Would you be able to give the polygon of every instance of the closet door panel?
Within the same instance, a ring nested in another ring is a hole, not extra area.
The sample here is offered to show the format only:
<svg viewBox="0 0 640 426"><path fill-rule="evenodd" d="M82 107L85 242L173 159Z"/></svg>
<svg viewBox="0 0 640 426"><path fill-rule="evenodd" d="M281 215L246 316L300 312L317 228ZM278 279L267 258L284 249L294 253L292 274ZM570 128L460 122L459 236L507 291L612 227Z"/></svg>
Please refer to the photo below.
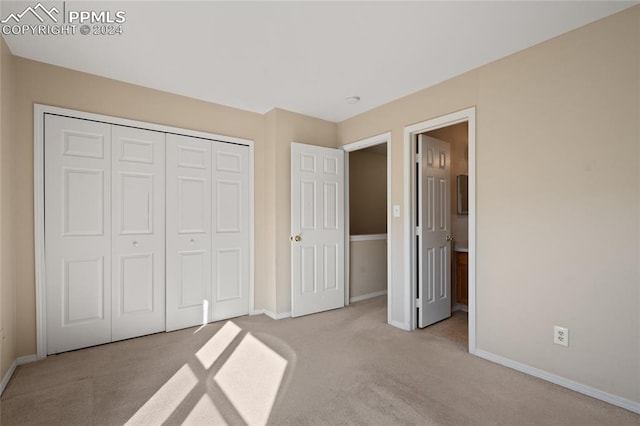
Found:
<svg viewBox="0 0 640 426"><path fill-rule="evenodd" d="M148 334L165 330L165 201L164 197L165 179L165 133L113 125L112 130L112 252L113 259L112 274L112 340L115 341Z"/></svg>
<svg viewBox="0 0 640 426"><path fill-rule="evenodd" d="M166 185L167 209L166 233L167 237L167 283L166 287L167 331L204 324L208 321L208 312L211 294L211 141L190 137L167 134L167 181Z"/></svg>
<svg viewBox="0 0 640 426"><path fill-rule="evenodd" d="M111 127L106 124L46 114L45 120L45 220L47 353L51 354L111 342L111 197L110 193Z"/></svg>
<svg viewBox="0 0 640 426"><path fill-rule="evenodd" d="M47 113L45 117L45 239L47 353L52 354L162 331L168 331L247 314L249 310L249 147L203 139L61 116Z"/></svg>
<svg viewBox="0 0 640 426"><path fill-rule="evenodd" d="M212 278L212 299L211 320L214 321L248 314L249 310L249 147L219 142L213 142L213 183L212 187L213 199L213 255Z"/></svg>

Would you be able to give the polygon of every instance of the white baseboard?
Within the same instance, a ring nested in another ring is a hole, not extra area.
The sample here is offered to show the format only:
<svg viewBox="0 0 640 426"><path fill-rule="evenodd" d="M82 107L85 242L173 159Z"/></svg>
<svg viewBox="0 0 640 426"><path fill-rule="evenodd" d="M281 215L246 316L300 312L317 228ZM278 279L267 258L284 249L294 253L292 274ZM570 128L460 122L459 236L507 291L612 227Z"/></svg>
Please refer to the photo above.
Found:
<svg viewBox="0 0 640 426"><path fill-rule="evenodd" d="M456 303L454 306L453 311L459 311L468 312L468 306L463 304Z"/></svg>
<svg viewBox="0 0 640 426"><path fill-rule="evenodd" d="M352 297L348 300L352 303L380 296L385 295L387 294L387 290L382 291L374 292L358 296Z"/></svg>
<svg viewBox="0 0 640 426"><path fill-rule="evenodd" d="M21 365L33 362L38 360L38 358L36 354L32 354L34 355L31 355L20 357L16 359L16 363L17 365Z"/></svg>
<svg viewBox="0 0 640 426"><path fill-rule="evenodd" d="M3 393L17 366L17 360L15 360L12 364L0 383L0 395Z"/></svg>
<svg viewBox="0 0 640 426"><path fill-rule="evenodd" d="M561 386L608 403L631 411L640 414L640 403L629 400L588 386L545 371L483 350L477 349L474 354L479 357L502 365Z"/></svg>
<svg viewBox="0 0 640 426"><path fill-rule="evenodd" d="M352 242L370 241L381 240L387 240L387 234L367 234L365 235L353 235L349 237L349 241Z"/></svg>
<svg viewBox="0 0 640 426"><path fill-rule="evenodd" d="M0 396L3 393L18 365L22 365L28 363L33 362L37 360L37 355L29 355L27 356L19 357L14 361L0 383Z"/></svg>
<svg viewBox="0 0 640 426"><path fill-rule="evenodd" d="M409 325L399 321L390 320L389 324L395 327L406 331L410 331L410 327Z"/></svg>
<svg viewBox="0 0 640 426"><path fill-rule="evenodd" d="M278 314L276 314L268 310L264 309L255 309L252 315L258 315L263 314L275 320L278 320L287 318L291 317L291 312L286 312Z"/></svg>
<svg viewBox="0 0 640 426"><path fill-rule="evenodd" d="M287 312L279 313L277 314L270 311L265 310L265 315L266 315L275 320L285 319L286 318L290 318L291 316L291 312Z"/></svg>

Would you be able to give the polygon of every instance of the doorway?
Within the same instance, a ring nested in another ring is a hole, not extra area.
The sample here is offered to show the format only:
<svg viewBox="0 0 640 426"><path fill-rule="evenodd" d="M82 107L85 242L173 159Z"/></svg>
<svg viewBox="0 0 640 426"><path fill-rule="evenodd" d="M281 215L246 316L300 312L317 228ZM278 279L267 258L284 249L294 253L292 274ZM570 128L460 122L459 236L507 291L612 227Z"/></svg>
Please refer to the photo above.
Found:
<svg viewBox="0 0 640 426"><path fill-rule="evenodd" d="M467 142L468 146L466 151L467 167L467 192L468 200L466 220L467 250L467 266L468 284L467 305L468 349L470 353L475 353L476 347L476 340L475 279L476 275L475 250L475 223L476 213L475 190L476 186L475 169L476 142L475 137L475 107L467 109L419 123L405 128L405 153L404 164L405 176L404 180L405 210L404 214L406 251L411 254L405 259L405 276L410 277L405 286L405 294L409 295L406 302L408 329L415 330L418 325L417 313L419 290L418 266L420 262L418 247L416 243L418 231L416 225L418 212L417 189L416 178L418 171L416 165L416 148L419 135L427 134L431 136L451 132L447 128L466 123ZM458 240L463 244L464 227L458 226ZM462 304L452 304L452 312L463 311ZM450 247L451 258L456 259L455 242ZM456 217L453 222L457 222L457 195L456 198ZM455 316L464 317L463 313ZM457 292L454 301L457 303Z"/></svg>
<svg viewBox="0 0 640 426"><path fill-rule="evenodd" d="M392 240L390 192L391 184L391 133L386 133L355 142L341 147L345 152L345 211L346 230L345 235L346 258L345 277L345 305L387 294L387 322L391 322L389 305L393 296L391 292L392 262L390 244Z"/></svg>
<svg viewBox="0 0 640 426"><path fill-rule="evenodd" d="M432 324L422 329L425 334L433 335L455 343L466 348L468 343L468 206L468 121L459 123L429 131L418 135L417 144L421 141L426 145L437 143L445 145L447 154L446 174L447 180L447 194L448 202L446 208L436 209L447 213L446 221L440 221L447 224L445 233L448 241L443 240L443 250L447 257L448 271L443 271L443 276L448 275L450 290L444 307L445 312L440 316L432 309L428 309L435 317ZM417 186L420 187L420 176L417 176ZM423 200L424 207L430 202ZM422 261L423 271L426 264ZM417 321L420 327L420 316ZM423 229L423 235L428 234ZM419 202L419 208L423 207Z"/></svg>

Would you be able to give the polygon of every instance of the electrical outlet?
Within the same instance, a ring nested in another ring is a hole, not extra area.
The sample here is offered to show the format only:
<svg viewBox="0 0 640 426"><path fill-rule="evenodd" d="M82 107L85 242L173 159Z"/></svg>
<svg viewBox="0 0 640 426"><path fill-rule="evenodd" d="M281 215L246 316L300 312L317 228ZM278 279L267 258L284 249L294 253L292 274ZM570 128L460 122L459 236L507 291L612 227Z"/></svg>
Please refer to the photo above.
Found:
<svg viewBox="0 0 640 426"><path fill-rule="evenodd" d="M554 326L554 335L553 340L554 344L556 344L569 347L569 329L564 327L556 326Z"/></svg>

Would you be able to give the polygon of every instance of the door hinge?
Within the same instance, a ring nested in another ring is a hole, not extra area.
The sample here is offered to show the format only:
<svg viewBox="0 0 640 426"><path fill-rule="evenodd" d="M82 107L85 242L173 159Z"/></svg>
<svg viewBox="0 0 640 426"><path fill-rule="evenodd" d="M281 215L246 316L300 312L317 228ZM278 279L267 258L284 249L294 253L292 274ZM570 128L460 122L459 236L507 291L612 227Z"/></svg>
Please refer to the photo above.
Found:
<svg viewBox="0 0 640 426"><path fill-rule="evenodd" d="M421 307L421 298L417 298L415 304L416 302L416 307L419 308Z"/></svg>
<svg viewBox="0 0 640 426"><path fill-rule="evenodd" d="M417 236L421 236L421 227L417 226L419 227L416 227L415 231L415 235Z"/></svg>

